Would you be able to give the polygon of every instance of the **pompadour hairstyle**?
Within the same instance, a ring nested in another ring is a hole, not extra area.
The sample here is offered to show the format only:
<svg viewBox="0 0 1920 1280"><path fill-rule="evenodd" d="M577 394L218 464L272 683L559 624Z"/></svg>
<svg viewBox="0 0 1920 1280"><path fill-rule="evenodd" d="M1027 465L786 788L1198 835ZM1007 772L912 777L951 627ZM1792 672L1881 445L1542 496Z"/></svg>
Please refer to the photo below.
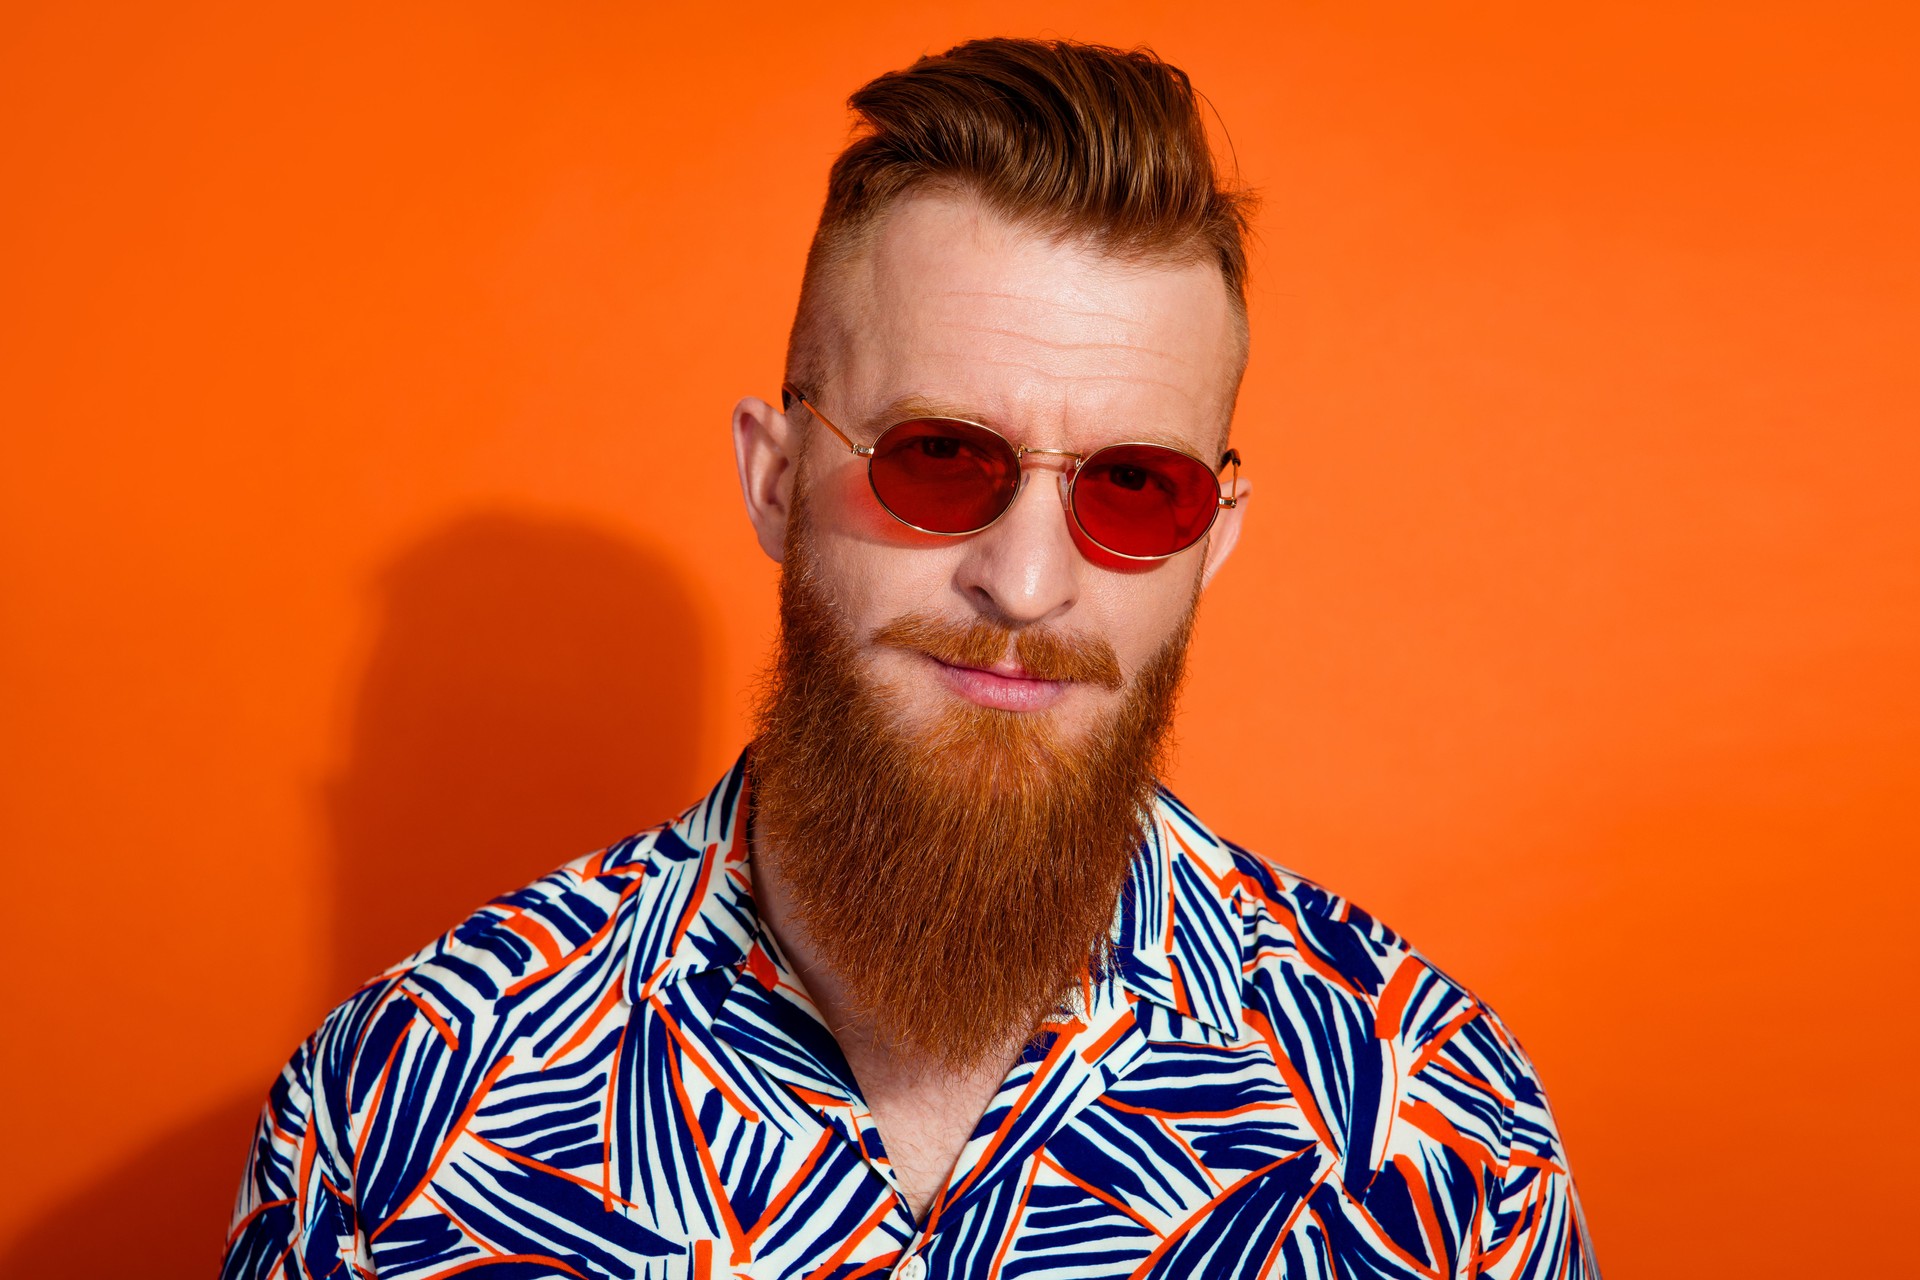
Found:
<svg viewBox="0 0 1920 1280"><path fill-rule="evenodd" d="M1186 74L1146 50L1126 51L1078 42L996 38L972 41L877 77L850 96L855 136L831 168L825 204L812 242L788 353L788 377L815 396L824 377L830 295L836 270L863 248L881 215L904 195L943 187L968 195L1013 224L1066 241L1082 241L1118 257L1153 262L1216 261L1242 336L1239 367L1244 368L1246 245L1252 194L1225 183L1208 142L1198 98Z"/></svg>

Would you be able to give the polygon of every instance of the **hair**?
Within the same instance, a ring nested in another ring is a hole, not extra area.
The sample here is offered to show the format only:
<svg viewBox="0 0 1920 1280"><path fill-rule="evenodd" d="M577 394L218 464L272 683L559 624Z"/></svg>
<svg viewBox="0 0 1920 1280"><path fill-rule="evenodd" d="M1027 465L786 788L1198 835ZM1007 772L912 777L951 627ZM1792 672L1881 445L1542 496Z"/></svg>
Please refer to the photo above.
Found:
<svg viewBox="0 0 1920 1280"><path fill-rule="evenodd" d="M1083 242L1124 260L1173 264L1212 259L1219 267L1241 339L1237 370L1245 370L1247 246L1252 193L1224 181L1208 141L1197 95L1185 73L1144 49L1129 51L1069 41L995 38L968 42L870 81L848 99L856 118L853 137L831 168L824 207L809 252L787 359L789 379L815 396L826 370L835 277L866 245L884 213L903 196L941 188L971 196L1008 222L1061 240Z"/></svg>

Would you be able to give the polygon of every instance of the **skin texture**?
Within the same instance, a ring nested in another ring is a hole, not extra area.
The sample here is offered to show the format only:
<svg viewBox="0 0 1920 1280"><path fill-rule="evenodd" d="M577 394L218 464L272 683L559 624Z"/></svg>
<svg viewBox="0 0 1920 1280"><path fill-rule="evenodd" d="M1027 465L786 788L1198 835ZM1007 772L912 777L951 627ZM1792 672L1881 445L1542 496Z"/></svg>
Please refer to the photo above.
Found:
<svg viewBox="0 0 1920 1280"><path fill-rule="evenodd" d="M1173 443L1213 462L1222 448L1236 375L1236 334L1224 284L1211 264L1130 263L1012 226L961 194L907 197L886 214L867 251L845 266L835 346L822 385L802 388L815 405L858 442L869 443L890 422L919 413L940 413L986 423L1020 445L1083 452L1124 440ZM1239 508L1222 510L1207 539L1174 557L1144 564L1109 557L1077 534L1064 503L1060 458L1028 458L1024 486L1011 508L989 529L961 538L918 534L889 517L870 492L865 463L801 410L787 416L763 399L748 397L734 409L732 428L746 508L761 545L776 561L784 558L795 484L805 484L816 567L826 594L854 636L863 677L894 692L904 731L928 731L957 698L1006 706L1013 653L971 675L874 636L903 615L925 615L962 625L984 618L1011 629L1038 627L1110 645L1122 679L1055 682L1022 713L1047 717L1062 741L1075 742L1116 710L1141 668L1182 624L1196 589L1220 569L1237 539L1250 482L1238 481ZM779 876L779 849L757 840L752 871L758 908L848 1056L917 1216L925 1211L1007 1069L1004 1060L959 1073L900 1052L850 1017L842 984L810 947Z"/></svg>

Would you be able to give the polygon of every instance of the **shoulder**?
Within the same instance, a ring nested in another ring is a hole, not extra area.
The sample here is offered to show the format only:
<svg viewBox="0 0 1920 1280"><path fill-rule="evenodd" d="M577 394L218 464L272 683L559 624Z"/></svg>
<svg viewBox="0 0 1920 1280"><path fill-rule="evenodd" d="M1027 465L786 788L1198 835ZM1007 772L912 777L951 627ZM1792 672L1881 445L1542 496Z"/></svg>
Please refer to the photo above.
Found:
<svg viewBox="0 0 1920 1280"><path fill-rule="evenodd" d="M566 863L540 879L488 902L421 949L370 979L331 1010L295 1059L305 1068L317 1112L336 1108L343 1121L405 1041L407 1056L465 1059L473 1051L496 1055L508 1044L549 1028L561 1035L617 990L626 971L635 930L647 930L682 865L699 859L670 822Z"/></svg>
<svg viewBox="0 0 1920 1280"><path fill-rule="evenodd" d="M1400 933L1348 898L1259 854L1229 843L1243 889L1247 977L1271 983L1281 976L1299 988L1348 1003L1363 1016L1374 1038L1393 1040L1419 1057L1464 1034L1484 1053L1482 1065L1501 1080L1515 1085L1532 1071L1503 1020L1470 987L1435 964Z"/></svg>
<svg viewBox="0 0 1920 1280"><path fill-rule="evenodd" d="M567 863L520 889L495 898L424 947L370 980L333 1009L296 1058L310 1081L316 1113L334 1092L349 1114L395 1057L444 1059L446 1065L496 1061L514 1045L521 1055L550 1053L581 1024L598 1019L625 988L625 979L636 966L658 967L657 956L686 957L688 964L730 955L711 929L687 928L716 895L715 882L732 882L715 868L729 859L744 800L744 759L699 801L676 818Z"/></svg>
<svg viewBox="0 0 1920 1280"><path fill-rule="evenodd" d="M1182 808L1195 838L1215 841L1209 858L1228 873L1220 881L1241 915L1242 1011L1250 1033L1267 1040L1285 1069L1299 1072L1298 1085L1320 1096L1354 1128L1346 1137L1366 1145L1384 1144L1401 1122L1473 1163L1504 1169L1527 1142L1528 1118L1546 1105L1535 1070L1507 1025L1474 991L1433 963L1400 934L1353 901L1267 857L1214 835Z"/></svg>
<svg viewBox="0 0 1920 1280"><path fill-rule="evenodd" d="M1198 877L1203 874L1240 922L1241 1034L1232 1047L1274 1067L1271 1086L1338 1162L1349 1206L1413 1254L1438 1249L1451 1259L1472 1258L1490 1274L1596 1276L1560 1134L1535 1069L1505 1022L1471 989L1445 972L1372 914L1315 881L1210 832L1169 796L1166 811Z"/></svg>

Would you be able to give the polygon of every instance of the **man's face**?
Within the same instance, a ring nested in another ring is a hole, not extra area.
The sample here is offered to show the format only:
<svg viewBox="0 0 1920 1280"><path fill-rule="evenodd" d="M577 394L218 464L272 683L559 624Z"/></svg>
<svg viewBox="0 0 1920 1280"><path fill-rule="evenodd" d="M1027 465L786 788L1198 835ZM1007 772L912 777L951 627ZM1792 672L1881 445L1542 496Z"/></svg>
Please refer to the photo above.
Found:
<svg viewBox="0 0 1920 1280"><path fill-rule="evenodd" d="M893 421L916 415L958 416L991 426L1017 445L1085 454L1111 443L1142 440L1174 445L1213 463L1221 450L1235 375L1237 337L1225 287L1214 264L1142 265L1017 229L963 197L939 194L907 198L889 212L867 250L845 267L837 292L845 338L830 347L829 374L807 393L823 414L863 445ZM1028 456L1024 486L1009 510L986 531L957 538L920 534L888 516L869 488L865 463L798 408L790 420L759 401L743 401L734 418L743 482L760 541L777 558L783 554L793 484L805 484L814 559L822 588L845 622L867 679L890 691L908 732L930 728L944 711L968 702L1045 717L1061 743L1072 744L1114 714L1139 671L1184 623L1199 583L1219 567L1237 534L1238 511L1223 510L1208 539L1164 561L1134 562L1107 555L1077 532L1065 507L1060 479L1065 458ZM876 633L906 616L961 627L985 620L1013 630L1043 629L1070 641L1105 642L1118 661L1123 683L1025 679L1011 650L981 667L949 665L899 643L875 643Z"/></svg>

